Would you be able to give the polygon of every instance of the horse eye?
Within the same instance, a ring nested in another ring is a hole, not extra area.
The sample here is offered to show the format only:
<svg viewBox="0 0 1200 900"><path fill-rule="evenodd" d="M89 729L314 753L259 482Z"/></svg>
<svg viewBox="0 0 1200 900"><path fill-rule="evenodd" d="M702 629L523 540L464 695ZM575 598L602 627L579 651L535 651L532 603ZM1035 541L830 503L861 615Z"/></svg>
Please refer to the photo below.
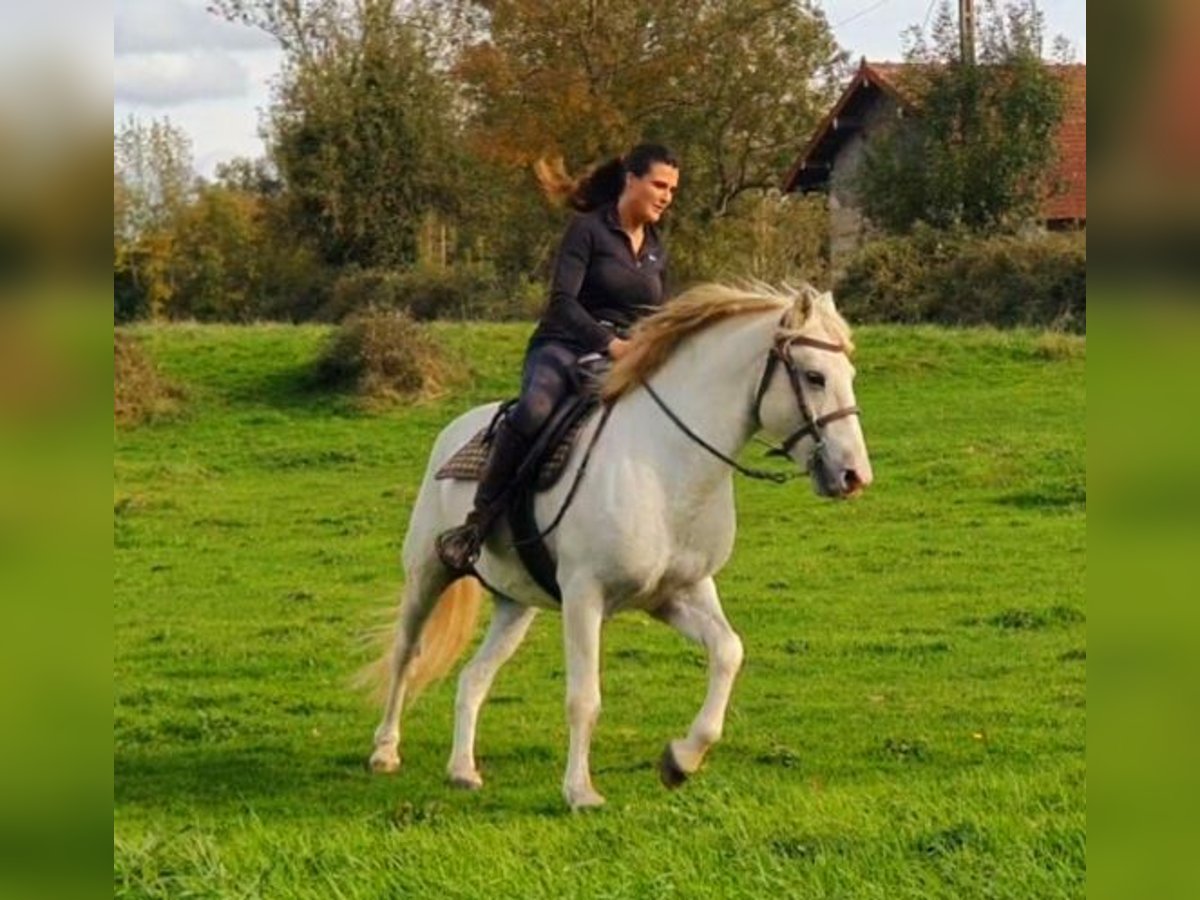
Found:
<svg viewBox="0 0 1200 900"><path fill-rule="evenodd" d="M808 383L815 387L825 387L825 376L819 372L810 370L805 372L805 377Z"/></svg>

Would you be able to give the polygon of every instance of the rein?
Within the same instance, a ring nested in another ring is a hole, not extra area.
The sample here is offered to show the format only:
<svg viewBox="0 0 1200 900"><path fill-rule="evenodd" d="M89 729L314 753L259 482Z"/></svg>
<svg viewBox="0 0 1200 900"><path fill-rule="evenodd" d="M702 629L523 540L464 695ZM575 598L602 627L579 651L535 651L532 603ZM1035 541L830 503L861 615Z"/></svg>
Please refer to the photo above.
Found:
<svg viewBox="0 0 1200 900"><path fill-rule="evenodd" d="M670 420L688 437L711 454L744 475L753 479L770 481L779 484L799 476L794 473L775 472L747 467L720 451L687 426L648 383L643 381L642 385Z"/></svg>
<svg viewBox="0 0 1200 900"><path fill-rule="evenodd" d="M790 354L790 349L795 343L831 352L847 353L843 345L797 335L779 335L769 352L764 371L756 391L753 413L755 421L762 427L760 408L777 366L782 364L789 377L789 381L804 423L787 437L779 447L771 447L767 456L789 456L792 449L804 436L812 436L815 442L810 460L818 454L824 443L822 429L831 422L854 415L860 415L859 406L844 407L819 417L814 416L805 396L800 374ZM642 380L641 385L670 420L690 439L715 457L749 478L781 484L800 476L793 472L784 473L752 468L743 465L715 447L690 428L667 404L648 382Z"/></svg>

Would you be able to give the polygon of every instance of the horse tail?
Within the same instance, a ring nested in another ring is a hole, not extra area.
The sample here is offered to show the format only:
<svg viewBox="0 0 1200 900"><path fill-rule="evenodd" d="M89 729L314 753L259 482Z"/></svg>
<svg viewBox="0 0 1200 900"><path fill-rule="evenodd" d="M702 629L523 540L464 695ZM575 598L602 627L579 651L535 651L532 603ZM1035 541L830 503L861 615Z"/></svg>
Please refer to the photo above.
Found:
<svg viewBox="0 0 1200 900"><path fill-rule="evenodd" d="M469 644L474 632L482 600L482 589L477 579L467 575L448 584L438 597L421 630L416 652L410 660L405 675L405 703L411 702L428 687L446 676ZM385 700L393 669L396 646L395 629L400 626L405 612L402 603L399 615L401 622L376 630L372 642L378 641L384 648L380 656L360 670L354 680L356 686L369 692L373 700L381 703Z"/></svg>
<svg viewBox="0 0 1200 900"><path fill-rule="evenodd" d="M411 661L406 677L406 697L413 700L429 686L444 678L452 669L473 637L479 615L483 594L480 582L471 575L455 580L442 591L421 631L418 654Z"/></svg>

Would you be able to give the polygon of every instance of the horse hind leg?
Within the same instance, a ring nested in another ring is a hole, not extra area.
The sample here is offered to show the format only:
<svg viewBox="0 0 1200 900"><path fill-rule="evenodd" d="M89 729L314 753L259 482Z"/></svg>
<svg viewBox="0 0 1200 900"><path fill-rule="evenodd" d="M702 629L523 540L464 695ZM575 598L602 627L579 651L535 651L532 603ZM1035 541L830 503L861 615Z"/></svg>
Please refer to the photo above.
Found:
<svg viewBox="0 0 1200 900"><path fill-rule="evenodd" d="M537 611L508 599L497 597L491 622L486 636L475 655L460 674L455 707L454 743L447 769L449 780L455 786L470 789L479 789L483 782L475 761L474 749L478 715L498 671L513 655L525 637Z"/></svg>
<svg viewBox="0 0 1200 900"><path fill-rule="evenodd" d="M653 614L687 637L704 646L707 651L709 663L709 679L706 697L685 738L669 741L660 763L660 776L664 785L671 788L677 787L699 769L707 752L721 738L726 711L733 684L743 659L742 642L725 618L713 580L708 578L671 600Z"/></svg>
<svg viewBox="0 0 1200 900"><path fill-rule="evenodd" d="M456 581L437 561L430 560L428 564L412 566L407 573L393 639L389 648L377 665L377 675L386 685L383 716L374 734L374 748L369 760L369 768L376 773L391 773L399 769L400 722L406 695L410 693L413 664L422 650L420 645L422 630L438 602L454 603L457 598L450 596L456 584L470 580L477 587L472 578Z"/></svg>

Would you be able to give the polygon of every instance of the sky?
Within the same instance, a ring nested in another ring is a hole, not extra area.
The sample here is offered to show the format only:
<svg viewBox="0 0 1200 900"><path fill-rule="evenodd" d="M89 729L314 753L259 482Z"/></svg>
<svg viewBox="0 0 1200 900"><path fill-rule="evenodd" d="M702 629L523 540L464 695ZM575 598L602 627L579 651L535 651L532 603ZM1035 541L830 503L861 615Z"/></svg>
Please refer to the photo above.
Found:
<svg viewBox="0 0 1200 900"><path fill-rule="evenodd" d="M254 29L229 23L205 11L205 0L114 0L113 85L115 126L132 114L142 120L167 117L191 138L196 171L211 177L217 163L238 156L260 157L265 151L258 133L260 114L269 105L271 79L278 73L282 57L272 38ZM854 59L893 60L901 58L901 34L909 25L923 23L940 0L823 0L822 5L839 43ZM1047 21L1047 38L1062 34L1072 42L1079 62L1086 62L1086 0L1039 0Z"/></svg>

